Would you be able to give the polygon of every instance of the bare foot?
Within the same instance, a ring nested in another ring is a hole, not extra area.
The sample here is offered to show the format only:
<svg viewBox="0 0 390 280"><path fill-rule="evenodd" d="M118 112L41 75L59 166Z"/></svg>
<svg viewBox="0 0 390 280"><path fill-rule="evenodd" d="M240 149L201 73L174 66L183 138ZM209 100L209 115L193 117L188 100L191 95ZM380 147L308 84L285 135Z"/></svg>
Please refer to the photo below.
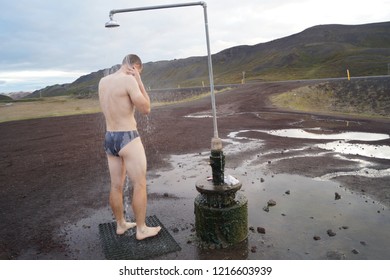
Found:
<svg viewBox="0 0 390 280"><path fill-rule="evenodd" d="M124 234L127 230L136 226L136 223L126 222L125 223L120 225L121 224L117 223L117 228L116 232L119 236L120 235Z"/></svg>
<svg viewBox="0 0 390 280"><path fill-rule="evenodd" d="M137 228L136 239L138 240L142 240L147 238L152 237L157 235L161 229L161 227L159 226L157 227L144 227L143 229Z"/></svg>

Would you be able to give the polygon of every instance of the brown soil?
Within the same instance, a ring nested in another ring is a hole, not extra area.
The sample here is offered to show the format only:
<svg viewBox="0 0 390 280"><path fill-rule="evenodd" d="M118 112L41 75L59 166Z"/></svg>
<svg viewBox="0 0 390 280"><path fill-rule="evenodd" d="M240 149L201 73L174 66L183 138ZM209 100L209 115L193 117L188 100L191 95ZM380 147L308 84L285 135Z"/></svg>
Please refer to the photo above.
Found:
<svg viewBox="0 0 390 280"><path fill-rule="evenodd" d="M102 145L104 130L104 122L101 114L94 114L0 123L0 225L0 259L12 259L19 258L22 251L30 250L35 259L42 253L43 258L68 259L70 255L63 239L54 234L57 229L68 224L73 224L93 211L108 206L108 191L109 177ZM285 82L283 83L263 83L243 86L217 95L219 136L224 139L229 132L245 129L270 129L316 127L335 130L389 133L389 120L360 119L342 116L319 115L281 110L271 106L267 100L268 95L287 91L309 82ZM149 170L155 170L166 165L165 159L171 154L179 154L203 151L209 149L213 131L211 118L192 119L183 117L191 113L210 112L210 99L208 97L197 101L155 108L148 119L139 119L139 128L147 153ZM273 166L274 171L313 176L329 171L343 170L349 167L328 157L323 157L320 164L310 161L294 160ZM386 205L390 205L390 197L388 189L389 178L367 179L350 176L341 179L346 187L360 191L372 196ZM264 135L265 148L271 150L290 148L315 141L309 140L282 138ZM371 160L380 168L389 168L389 160ZM232 166L242 160L235 158L226 164ZM384 140L377 143L383 145L390 145L390 140Z"/></svg>

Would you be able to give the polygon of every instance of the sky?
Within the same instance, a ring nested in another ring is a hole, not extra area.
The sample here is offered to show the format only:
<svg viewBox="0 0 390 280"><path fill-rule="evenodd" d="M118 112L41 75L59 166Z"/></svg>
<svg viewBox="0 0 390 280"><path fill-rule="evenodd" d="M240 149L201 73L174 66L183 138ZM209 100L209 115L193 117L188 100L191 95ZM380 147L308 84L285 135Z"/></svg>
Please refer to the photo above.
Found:
<svg viewBox="0 0 390 280"><path fill-rule="evenodd" d="M0 93L23 91L33 91L50 85L68 83L73 81L82 75L110 67L121 62L125 55L131 53L138 54L144 62L167 60L207 55L203 8L198 6L156 10L117 14L113 17L121 24L119 28L109 29L104 27L110 10L182 3L197 2L193 0L81 0L54 1L50 0L0 0L2 11L0 19ZM390 0L262 0L206 0L211 53L216 53L230 47L241 45L253 45L270 41L297 33L315 25L328 24L361 24L390 21Z"/></svg>

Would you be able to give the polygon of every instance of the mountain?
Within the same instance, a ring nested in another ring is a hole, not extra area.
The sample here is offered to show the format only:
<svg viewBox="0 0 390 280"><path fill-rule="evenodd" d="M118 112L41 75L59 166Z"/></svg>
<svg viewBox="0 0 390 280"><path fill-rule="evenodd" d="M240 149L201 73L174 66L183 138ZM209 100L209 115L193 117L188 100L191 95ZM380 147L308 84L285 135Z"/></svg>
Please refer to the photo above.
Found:
<svg viewBox="0 0 390 280"><path fill-rule="evenodd" d="M215 84L240 83L244 72L246 81L258 81L345 77L347 68L353 76L387 75L390 62L390 22L359 25L321 25L312 27L293 35L272 41L251 46L246 45L233 47L212 55L214 80ZM145 63L142 75L145 86L150 89L173 88L182 87L201 86L203 81L208 86L208 75L207 56ZM87 96L96 93L99 79L103 76L105 69L81 77L72 83L68 84L50 86L35 92L30 97L64 95L69 95Z"/></svg>
<svg viewBox="0 0 390 280"><path fill-rule="evenodd" d="M4 94L0 94L0 102L4 102L13 101L13 99L9 96Z"/></svg>
<svg viewBox="0 0 390 280"><path fill-rule="evenodd" d="M31 94L31 92L25 92L22 91L18 92L12 92L8 94L7 95L13 99L16 100L20 99Z"/></svg>
<svg viewBox="0 0 390 280"><path fill-rule="evenodd" d="M101 77L103 77L105 70L100 70L86 75L84 75L75 80L74 82L65 84L58 84L46 87L42 89L34 91L33 93L27 96L27 98L34 98L50 96L72 95L80 97L88 97L92 94L96 94L99 81Z"/></svg>

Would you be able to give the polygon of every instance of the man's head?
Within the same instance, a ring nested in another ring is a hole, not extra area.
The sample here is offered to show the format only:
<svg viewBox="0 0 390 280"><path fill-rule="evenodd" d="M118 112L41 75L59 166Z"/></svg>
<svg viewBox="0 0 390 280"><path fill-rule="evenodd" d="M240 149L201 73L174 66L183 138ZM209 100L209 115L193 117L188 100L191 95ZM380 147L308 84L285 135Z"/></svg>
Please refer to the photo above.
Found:
<svg viewBox="0 0 390 280"><path fill-rule="evenodd" d="M136 55L134 54L130 54L126 56L125 56L122 62L122 65L130 68L134 67L141 73L143 67L141 59Z"/></svg>

